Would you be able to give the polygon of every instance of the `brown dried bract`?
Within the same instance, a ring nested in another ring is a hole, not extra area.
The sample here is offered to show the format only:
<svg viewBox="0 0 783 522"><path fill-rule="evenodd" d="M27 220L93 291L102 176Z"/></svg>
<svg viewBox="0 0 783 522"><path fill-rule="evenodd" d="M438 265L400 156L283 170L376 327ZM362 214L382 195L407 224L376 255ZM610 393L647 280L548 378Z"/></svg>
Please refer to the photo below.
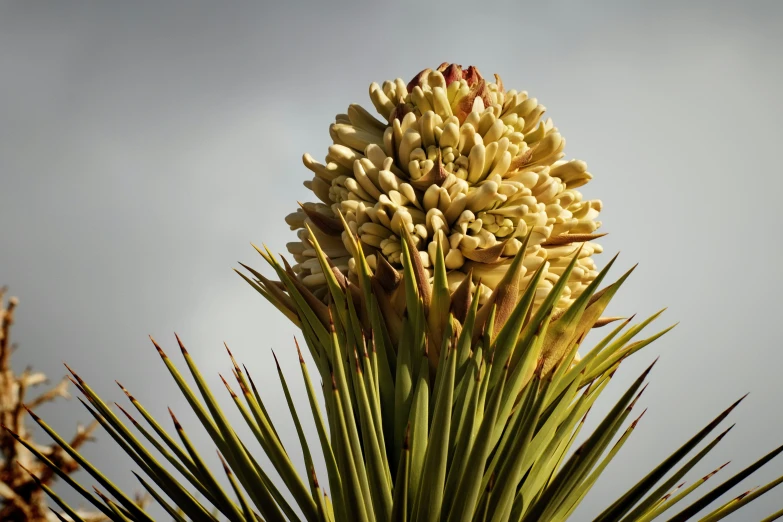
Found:
<svg viewBox="0 0 783 522"><path fill-rule="evenodd" d="M407 90L410 94L416 86L421 86L422 78L431 72L433 69L427 68L417 74L407 85Z"/></svg>

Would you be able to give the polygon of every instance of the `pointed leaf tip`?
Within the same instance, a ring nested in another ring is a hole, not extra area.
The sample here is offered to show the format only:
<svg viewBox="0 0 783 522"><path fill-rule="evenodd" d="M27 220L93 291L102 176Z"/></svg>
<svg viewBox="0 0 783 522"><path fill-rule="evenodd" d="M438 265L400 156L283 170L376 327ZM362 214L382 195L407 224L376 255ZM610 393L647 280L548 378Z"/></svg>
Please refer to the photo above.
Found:
<svg viewBox="0 0 783 522"><path fill-rule="evenodd" d="M165 359L167 358L167 356L160 346L156 341L150 334L149 338L158 352L161 357Z"/></svg>
<svg viewBox="0 0 783 522"><path fill-rule="evenodd" d="M592 328L600 328L607 325L620 320L624 320L627 318L620 316L613 316L609 317L601 317L593 324Z"/></svg>
<svg viewBox="0 0 783 522"><path fill-rule="evenodd" d="M174 334L177 342L183 354L184 355L188 355L188 352L184 345L184 344L178 334L175 332Z"/></svg>
<svg viewBox="0 0 783 522"><path fill-rule="evenodd" d="M509 240L504 240L491 247L463 252L464 257L474 262L485 264L495 264L500 263L503 259L502 254Z"/></svg>
<svg viewBox="0 0 783 522"><path fill-rule="evenodd" d="M627 411L631 411L646 389L649 385L649 383L646 383L642 389L641 389L633 400L629 405L627 408Z"/></svg>
<svg viewBox="0 0 783 522"><path fill-rule="evenodd" d="M337 237L341 236L343 229L343 225L339 218L329 216L308 208L303 205L304 204L298 203L306 215L315 226L319 230L325 234L330 236ZM304 223L306 228L312 237L314 235L308 223Z"/></svg>
<svg viewBox="0 0 783 522"><path fill-rule="evenodd" d="M230 476L233 474L222 454L221 454L219 450L215 450L220 460L226 474Z"/></svg>
<svg viewBox="0 0 783 522"><path fill-rule="evenodd" d="M749 394L749 391L737 400L724 411L722 415L724 418L744 400Z"/></svg>
<svg viewBox="0 0 783 522"><path fill-rule="evenodd" d="M378 256L378 266L372 278L377 281L384 290L391 292L396 289L400 282L402 277L396 269L394 269L384 256Z"/></svg>
<svg viewBox="0 0 783 522"><path fill-rule="evenodd" d="M121 389L130 401L135 402L137 402L135 398L122 384L117 381L115 381L116 383Z"/></svg>
<svg viewBox="0 0 783 522"><path fill-rule="evenodd" d="M171 417L177 431L182 431L182 427L175 415L170 407L167 407L168 411Z"/></svg>
<svg viewBox="0 0 783 522"><path fill-rule="evenodd" d="M232 397L233 398L237 398L237 395L234 393L226 379L221 375L223 374L219 374L219 376L229 392Z"/></svg>
<svg viewBox="0 0 783 522"><path fill-rule="evenodd" d="M300 364L304 364L304 360L298 341L294 335L294 340L299 359Z"/></svg>
<svg viewBox="0 0 783 522"><path fill-rule="evenodd" d="M657 363L660 358L660 356L658 356L643 373L640 377L639 380L644 380L651 371L653 368Z"/></svg>
<svg viewBox="0 0 783 522"><path fill-rule="evenodd" d="M23 404L22 403L23 408L31 415L36 422L40 421L40 417L35 414L27 405Z"/></svg>
<svg viewBox="0 0 783 522"><path fill-rule="evenodd" d="M67 363L63 362L63 364L72 375L81 383L84 382Z"/></svg>
<svg viewBox="0 0 783 522"><path fill-rule="evenodd" d="M638 418L637 418L632 422L631 427L633 429L635 429L637 425L642 418L645 414L647 410L647 408L645 408Z"/></svg>
<svg viewBox="0 0 783 522"><path fill-rule="evenodd" d="M37 485L41 486L41 481L37 476L33 474L31 470L24 466L20 461L16 460L16 464L26 472L27 472Z"/></svg>
<svg viewBox="0 0 783 522"><path fill-rule="evenodd" d="M139 425L137 421L120 405L116 402L114 402L114 405L124 414L125 414L132 423L137 426Z"/></svg>

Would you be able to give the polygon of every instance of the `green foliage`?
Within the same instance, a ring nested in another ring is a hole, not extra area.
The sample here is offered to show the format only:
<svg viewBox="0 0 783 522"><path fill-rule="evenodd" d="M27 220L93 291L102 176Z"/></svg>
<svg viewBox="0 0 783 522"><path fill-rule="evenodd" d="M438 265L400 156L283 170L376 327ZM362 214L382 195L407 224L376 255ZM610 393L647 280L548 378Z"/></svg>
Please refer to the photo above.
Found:
<svg viewBox="0 0 783 522"><path fill-rule="evenodd" d="M402 241L403 273L388 267L371 272L358 241L348 234L358 273L350 279L341 274L315 245L330 294L324 303L311 294L285 262L281 264L267 251L258 249L280 279L275 283L254 270L245 279L299 326L321 382L325 411L321 410L316 388L300 351L299 360L318 443L307 440L299 419L307 408L297 410L282 371L279 378L299 439L282 441L248 372L231 358L239 394L224 380L236 408L272 466L262 467L247 442L241 440L182 343L177 339L194 387L156 343L161 358L216 447L232 490L224 489L172 415L179 443L128 393L132 404L146 421L148 429L122 410L141 436L133 432L82 378L73 373L89 411L142 470L141 484L175 520L419 522L559 521L568 519L634 431L642 415L629 422L652 366L635 380L582 443L575 447L587 414L623 361L670 329L637 339L658 314L636 325L625 319L581 358L577 355L590 329L611 322L600 316L628 275L598 290L614 260L566 311L554 309L579 253L541 304L535 306L535 290L543 268L523 281L520 253L501 284L482 306L469 283L450 293L440 248L431 279L407 241ZM608 506L596 519L602 521L652 520L664 516L683 521L699 514L706 520L719 520L777 485L782 479L724 504L715 504L724 493L782 451L782 446L706 493L701 490L711 473L677 494L673 487L716 446L728 431L712 436L737 401ZM33 418L109 493L94 495L72 481L82 495L114 521L152 520L143 510L38 417ZM322 454L328 477L316 477L312 454ZM289 455L302 452L307 469L297 470ZM392 301L404 303L402 315L395 315ZM47 490L66 512L73 512L63 501Z"/></svg>

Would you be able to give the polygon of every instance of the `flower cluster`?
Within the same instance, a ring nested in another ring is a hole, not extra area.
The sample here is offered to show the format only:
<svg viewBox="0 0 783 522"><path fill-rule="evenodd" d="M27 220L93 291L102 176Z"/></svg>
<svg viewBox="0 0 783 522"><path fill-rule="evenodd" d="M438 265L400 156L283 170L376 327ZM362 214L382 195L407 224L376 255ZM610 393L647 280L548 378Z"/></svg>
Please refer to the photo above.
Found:
<svg viewBox="0 0 783 522"><path fill-rule="evenodd" d="M454 289L469 274L481 288L482 301L490 294L529 234L524 261L526 279L543 263L548 263L536 295L537 302L544 298L581 245L580 257L558 307L568 306L597 274L592 255L603 251L595 240L601 201L584 199L576 189L591 179L582 160L563 160L565 141L550 119L542 120L545 108L523 91L505 91L499 75L490 83L474 68L445 63L436 70L425 69L406 84L402 79L371 85L368 93L382 121L358 105L352 105L329 127L332 140L324 165L305 153L303 162L316 176L305 184L321 202L307 203L285 219L293 230L298 230L298 241L286 245L297 262L293 270L316 295L325 294L325 279L309 236L308 226L335 266L348 276L355 270L340 214L363 247L374 269L381 255L394 267L401 266L401 227L408 229L425 267L430 268L439 242L444 252L450 287Z"/></svg>

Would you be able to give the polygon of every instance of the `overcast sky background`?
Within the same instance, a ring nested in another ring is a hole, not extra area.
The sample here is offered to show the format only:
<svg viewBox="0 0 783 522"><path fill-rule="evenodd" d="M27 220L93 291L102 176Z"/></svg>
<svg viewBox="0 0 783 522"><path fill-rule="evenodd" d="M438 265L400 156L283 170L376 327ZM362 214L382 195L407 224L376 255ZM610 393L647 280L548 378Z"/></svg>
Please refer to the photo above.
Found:
<svg viewBox="0 0 783 522"><path fill-rule="evenodd" d="M152 334L175 356L174 330L179 333L231 411L216 372L231 375L223 341L248 365L286 435L293 436L269 349L275 348L301 406L307 408L292 341L296 329L230 270L239 260L261 268L263 261L249 245L264 242L280 253L292 236L282 218L310 196L301 183L312 176L300 163L304 151L322 159L330 142L327 125L353 101L370 108L367 85L400 76L406 81L421 69L447 61L476 66L486 75L499 72L507 88L527 90L541 101L567 141L566 154L586 160L595 179L581 191L604 202L601 266L620 250L617 275L638 261L639 267L612 304L611 314L646 316L668 305L656 328L681 321L675 330L627 362L592 413L594 423L644 367L661 355L640 406L650 408L638 429L584 503L575 519L588 520L739 396L751 394L732 416L738 427L689 475L689 482L731 459L733 463L713 479L712 487L783 442L780 318L783 282L779 233L781 182L783 5L779 2L547 2L447 2L330 3L332 7L260 2L40 2L0 1L0 278L21 300L14 337L21 344L13 362L18 370L31 363L54 379L63 374L66 361L108 399L125 399L112 382L117 378L168 427L166 406L172 406L206 456L213 451L146 336ZM111 438L99 432L99 441L84 452L127 489L138 489ZM45 419L68 435L88 414L75 400L40 410ZM776 490L730 520L757 520L783 507ZM734 493L765 483L783 472L781 456Z"/></svg>

